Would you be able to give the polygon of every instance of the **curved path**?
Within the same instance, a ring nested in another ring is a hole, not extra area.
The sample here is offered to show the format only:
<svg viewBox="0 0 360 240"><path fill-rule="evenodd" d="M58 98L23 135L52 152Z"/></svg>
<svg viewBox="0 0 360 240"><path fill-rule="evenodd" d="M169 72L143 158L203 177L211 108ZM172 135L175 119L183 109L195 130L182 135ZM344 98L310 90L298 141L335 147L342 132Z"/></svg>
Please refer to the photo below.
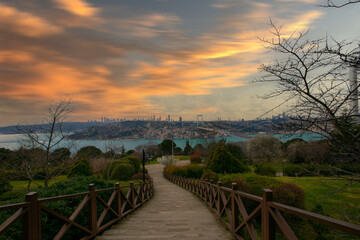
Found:
<svg viewBox="0 0 360 240"><path fill-rule="evenodd" d="M184 240L188 239L205 240L228 240L233 239L230 233L215 216L207 206L207 205L190 192L170 182L163 177L162 172L163 166L160 164L145 166L154 180L154 194L153 198L140 208L117 224L113 225L110 229L104 232L102 236L98 236L95 240L156 240L171 239Z"/></svg>

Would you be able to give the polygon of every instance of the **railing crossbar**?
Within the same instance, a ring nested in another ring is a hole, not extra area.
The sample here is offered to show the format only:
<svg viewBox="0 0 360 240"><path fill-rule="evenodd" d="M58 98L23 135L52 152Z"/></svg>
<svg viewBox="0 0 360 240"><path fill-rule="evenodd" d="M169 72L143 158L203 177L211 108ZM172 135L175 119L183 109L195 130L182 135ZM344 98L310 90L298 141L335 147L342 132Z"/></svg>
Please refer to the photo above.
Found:
<svg viewBox="0 0 360 240"><path fill-rule="evenodd" d="M43 211L65 222L57 233L53 239L58 240L63 238L71 226L77 227L88 235L82 238L82 240L91 239L104 230L121 219L125 216L139 207L151 198L153 194L153 181L136 184L130 183L130 186L120 186L116 183L116 187L96 190L94 184L90 184L88 192L72 194L54 197L39 199L37 197L37 193L30 193L26 195L26 202L12 205L0 206L0 212L16 209L19 209L0 225L0 236L19 219L23 218L23 240L41 240L41 226L40 213ZM69 218L44 205L44 203L72 198L85 196L73 212ZM88 204L88 218L89 228L83 226L75 221L82 210ZM108 192L113 190L107 202L102 199L98 194L104 192ZM104 207L98 220L97 215L96 205L98 201ZM115 218L102 225L101 225L109 212L113 213ZM116 198L117 211L110 207ZM127 194L123 193L122 189L127 189ZM124 212L128 205L130 209ZM134 188L138 185L138 189Z"/></svg>
<svg viewBox="0 0 360 240"><path fill-rule="evenodd" d="M324 216L304 210L278 203L272 201L273 192L269 189L264 189L263 197L261 197L246 193L237 190L237 186L233 184L233 189L222 186L220 181L217 185L206 181L189 179L164 173L164 176L174 183L184 187L195 194L209 205L224 224L228 226L236 239L244 239L237 233L245 226L252 239L258 239L254 224L250 222L261 213L261 235L263 240L270 240L275 239L275 225L278 225L285 238L292 240L298 240L295 234L280 212L280 211L310 220L356 236L360 236L360 225L350 223ZM260 203L249 216L241 198L246 198ZM224 214L228 218L229 222L223 219ZM241 215L242 222L238 223Z"/></svg>

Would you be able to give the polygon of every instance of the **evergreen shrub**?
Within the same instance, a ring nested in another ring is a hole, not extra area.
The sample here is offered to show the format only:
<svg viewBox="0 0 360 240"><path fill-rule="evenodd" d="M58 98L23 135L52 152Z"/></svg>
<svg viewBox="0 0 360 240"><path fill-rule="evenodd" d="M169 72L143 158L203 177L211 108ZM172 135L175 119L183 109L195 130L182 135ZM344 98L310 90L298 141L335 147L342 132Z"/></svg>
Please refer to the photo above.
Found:
<svg viewBox="0 0 360 240"><path fill-rule="evenodd" d="M199 164L189 164L184 166L187 170L187 177L189 178L193 178L200 179L202 176L203 172L205 168L205 167Z"/></svg>
<svg viewBox="0 0 360 240"><path fill-rule="evenodd" d="M58 182L53 184L48 187L41 187L36 191L39 198L45 198L78 193L87 192L90 184L95 184L96 189L102 189L114 187L114 184L91 176L92 177L77 177L69 179L65 181ZM64 225L64 221L55 216L54 216L43 211L41 215L42 234L41 239L46 240L54 239L55 236ZM71 216L71 215L84 198L84 196L75 197L54 201L50 201L42 204L64 216ZM21 221L17 221L14 225L9 228L1 237L1 239L22 239L22 226ZM71 227L62 239L80 239L86 236L83 231L75 227ZM88 216L87 205L81 212L80 212L75 221L83 226L87 226L88 222ZM1 223L11 216L13 212L9 211L2 211L0 215L0 221ZM13 199L6 204L24 202L25 198L25 194L21 194L18 199ZM106 201L110 198L112 191L100 193L102 198ZM98 217L104 209L104 207L98 200L97 207ZM109 216L104 218L104 222L109 222Z"/></svg>
<svg viewBox="0 0 360 240"><path fill-rule="evenodd" d="M186 167L182 166L179 166L172 165L164 167L164 173L168 173L169 174L178 176L187 177L188 175L188 169Z"/></svg>
<svg viewBox="0 0 360 240"><path fill-rule="evenodd" d="M219 178L217 173L209 169L205 169L203 172L201 179L204 180L209 180L207 181L213 180L215 183L218 182Z"/></svg>
<svg viewBox="0 0 360 240"><path fill-rule="evenodd" d="M128 160L132 163L133 167L134 165L135 172L139 172L140 168L141 161L140 160L140 159L134 156L127 156L123 159Z"/></svg>
<svg viewBox="0 0 360 240"><path fill-rule="evenodd" d="M68 176L68 178L83 176L90 176L92 175L92 171L91 167L90 162L87 158L81 158L73 163L73 165L71 166L67 176Z"/></svg>
<svg viewBox="0 0 360 240"><path fill-rule="evenodd" d="M107 179L109 179L111 174L115 167L119 164L131 164L132 166L132 162L130 160L126 159L118 159L110 161L106 164L106 165L104 169L102 174L102 178Z"/></svg>
<svg viewBox="0 0 360 240"><path fill-rule="evenodd" d="M112 171L110 177L111 180L115 180L124 181L129 180L135 173L135 169L133 165L129 164L121 163L122 164L117 164Z"/></svg>
<svg viewBox="0 0 360 240"><path fill-rule="evenodd" d="M131 180L142 180L143 178L143 174L141 173L138 173L134 174L131 178ZM145 174L145 180L150 180L150 178L149 174Z"/></svg>
<svg viewBox="0 0 360 240"><path fill-rule="evenodd" d="M224 146L218 146L212 153L210 158L206 165L206 168L210 169L215 172L218 173L241 173L246 172L249 170L241 161L234 157L231 153L226 150Z"/></svg>

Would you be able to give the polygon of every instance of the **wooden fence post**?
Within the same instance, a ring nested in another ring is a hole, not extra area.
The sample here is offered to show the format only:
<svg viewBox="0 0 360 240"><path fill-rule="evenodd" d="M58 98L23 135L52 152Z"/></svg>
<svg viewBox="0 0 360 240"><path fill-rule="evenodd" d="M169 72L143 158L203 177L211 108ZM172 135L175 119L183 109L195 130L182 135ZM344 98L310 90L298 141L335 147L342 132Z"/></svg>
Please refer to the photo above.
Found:
<svg viewBox="0 0 360 240"><path fill-rule="evenodd" d="M24 216L23 221L23 239L26 240L41 240L41 225L40 212L41 210L38 201L38 194L35 192L31 192L27 194L26 194L25 198L26 202L30 202L28 209L28 213Z"/></svg>
<svg viewBox="0 0 360 240"><path fill-rule="evenodd" d="M135 192L134 184L132 180L130 183L130 189L131 193L130 195L131 201L130 201L132 204L134 210L136 208L135 197L134 190Z"/></svg>
<svg viewBox="0 0 360 240"><path fill-rule="evenodd" d="M90 199L88 205L88 220L89 228L90 228L92 232L92 236L96 236L97 232L97 215L96 198L95 185L93 184L89 184L89 191Z"/></svg>
<svg viewBox="0 0 360 240"><path fill-rule="evenodd" d="M118 213L119 215L119 219L121 219L122 215L122 209L121 211L122 206L121 195L120 190L121 192L120 185L119 183L116 183L117 199L117 203L116 201Z"/></svg>
<svg viewBox="0 0 360 240"><path fill-rule="evenodd" d="M235 191L239 190L238 189L237 183L232 183L232 196L231 203L232 221L232 230L234 235L236 229L239 225L239 208L235 198L236 198Z"/></svg>
<svg viewBox="0 0 360 240"><path fill-rule="evenodd" d="M143 186L144 187L143 181L140 180L139 183L140 190L139 193L140 202L143 203L144 201L144 193L143 188L144 190Z"/></svg>
<svg viewBox="0 0 360 240"><path fill-rule="evenodd" d="M265 240L275 240L275 224L273 219L270 215L268 208L267 202L271 202L273 198L273 193L271 189L263 189L263 198L261 210L261 217L262 235L262 239Z"/></svg>
<svg viewBox="0 0 360 240"><path fill-rule="evenodd" d="M217 203L218 213L219 217L221 217L221 213L223 206L223 204L221 196L221 191L220 187L222 186L222 182L220 181L218 181L218 194L217 198L218 196Z"/></svg>
<svg viewBox="0 0 360 240"><path fill-rule="evenodd" d="M213 193L212 189L213 191L213 179L210 179L209 192L209 197L210 197L209 201L211 209L213 207L213 203L215 199L214 198Z"/></svg>

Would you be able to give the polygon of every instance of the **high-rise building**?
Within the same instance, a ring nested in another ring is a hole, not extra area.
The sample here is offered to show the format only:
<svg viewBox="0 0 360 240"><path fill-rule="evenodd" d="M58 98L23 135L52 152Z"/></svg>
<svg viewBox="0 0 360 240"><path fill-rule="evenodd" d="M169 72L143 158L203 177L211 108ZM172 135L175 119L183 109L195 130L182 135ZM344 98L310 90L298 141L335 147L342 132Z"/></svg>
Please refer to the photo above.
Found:
<svg viewBox="0 0 360 240"><path fill-rule="evenodd" d="M182 122L182 117L180 115L179 119L179 122Z"/></svg>
<svg viewBox="0 0 360 240"><path fill-rule="evenodd" d="M168 118L168 119L166 120L171 121L170 115L169 113Z"/></svg>

